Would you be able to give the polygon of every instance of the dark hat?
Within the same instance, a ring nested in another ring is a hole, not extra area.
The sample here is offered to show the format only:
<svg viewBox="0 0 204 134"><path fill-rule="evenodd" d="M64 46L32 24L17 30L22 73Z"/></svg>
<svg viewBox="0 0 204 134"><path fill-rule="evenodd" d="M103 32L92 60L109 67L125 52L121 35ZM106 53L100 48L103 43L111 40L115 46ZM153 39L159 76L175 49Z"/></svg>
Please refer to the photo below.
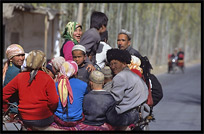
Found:
<svg viewBox="0 0 204 134"><path fill-rule="evenodd" d="M126 62L124 63L130 64L131 60L131 56L129 52L126 50L121 50L117 49L113 48L115 49L111 49L107 51L107 60L109 63L113 60L117 60L121 62Z"/></svg>
<svg viewBox="0 0 204 134"><path fill-rule="evenodd" d="M51 62L47 64L46 68L52 72L53 74L54 76L55 74L55 73L52 67L52 66Z"/></svg>

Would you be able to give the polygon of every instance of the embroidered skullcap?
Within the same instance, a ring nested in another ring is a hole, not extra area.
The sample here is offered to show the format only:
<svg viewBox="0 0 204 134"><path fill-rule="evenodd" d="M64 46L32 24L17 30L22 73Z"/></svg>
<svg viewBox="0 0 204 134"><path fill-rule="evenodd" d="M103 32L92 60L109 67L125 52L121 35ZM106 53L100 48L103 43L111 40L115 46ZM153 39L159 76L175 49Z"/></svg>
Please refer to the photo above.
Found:
<svg viewBox="0 0 204 134"><path fill-rule="evenodd" d="M60 56L58 57L56 57L51 60L53 67L57 70L55 71L60 71L60 68L65 61L64 57Z"/></svg>
<svg viewBox="0 0 204 134"><path fill-rule="evenodd" d="M124 29L121 29L119 33L120 34L126 34L127 35L129 40L131 40L131 36L132 36L131 32L128 31Z"/></svg>
<svg viewBox="0 0 204 134"><path fill-rule="evenodd" d="M9 46L6 51L6 55L8 59L10 59L15 56L21 54L25 54L24 51L24 50L20 45L16 44L13 44Z"/></svg>
<svg viewBox="0 0 204 134"><path fill-rule="evenodd" d="M72 49L72 51L76 50L80 50L84 52L85 53L86 53L86 49L83 45L77 44L79 45L75 45Z"/></svg>
<svg viewBox="0 0 204 134"><path fill-rule="evenodd" d="M112 77L112 72L109 66L105 66L105 67L101 69L101 71L104 75L105 79L106 78Z"/></svg>
<svg viewBox="0 0 204 134"><path fill-rule="evenodd" d="M96 71L92 71L89 77L89 80L97 84L103 84L104 82L104 74L102 72L95 70Z"/></svg>
<svg viewBox="0 0 204 134"><path fill-rule="evenodd" d="M109 49L107 52L107 60L109 63L113 60L117 60L124 63L130 64L131 58L131 57L130 53L126 50L121 50L114 48L113 49Z"/></svg>

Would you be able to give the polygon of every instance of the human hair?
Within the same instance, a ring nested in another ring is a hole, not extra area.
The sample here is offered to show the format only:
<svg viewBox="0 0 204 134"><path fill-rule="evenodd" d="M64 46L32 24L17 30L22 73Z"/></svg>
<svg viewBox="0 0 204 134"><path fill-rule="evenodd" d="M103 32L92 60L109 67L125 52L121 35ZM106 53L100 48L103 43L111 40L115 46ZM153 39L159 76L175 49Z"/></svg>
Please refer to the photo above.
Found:
<svg viewBox="0 0 204 134"><path fill-rule="evenodd" d="M102 13L103 12L93 11L91 15L91 19L90 28L96 28L98 31L102 26L103 24L106 28L108 22L108 18L107 18L106 14Z"/></svg>
<svg viewBox="0 0 204 134"><path fill-rule="evenodd" d="M101 41L105 41L104 42L108 40L108 31L106 31L100 34L101 40Z"/></svg>

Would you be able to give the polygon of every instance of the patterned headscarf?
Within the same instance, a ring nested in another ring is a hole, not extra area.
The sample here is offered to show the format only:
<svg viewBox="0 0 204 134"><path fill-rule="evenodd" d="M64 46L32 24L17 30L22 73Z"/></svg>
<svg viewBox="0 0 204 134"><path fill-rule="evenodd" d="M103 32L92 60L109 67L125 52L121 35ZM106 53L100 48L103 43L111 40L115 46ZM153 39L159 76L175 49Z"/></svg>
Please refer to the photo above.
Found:
<svg viewBox="0 0 204 134"><path fill-rule="evenodd" d="M141 60L137 57L133 55L131 55L131 62L132 63L128 64L128 68L129 66L130 70L132 69L136 69L140 71L142 74L142 68L140 68L141 62Z"/></svg>
<svg viewBox="0 0 204 134"><path fill-rule="evenodd" d="M46 57L44 53L40 50L33 50L30 52L29 53L26 59L26 68L30 70L31 71L30 74L29 84L31 84L37 73L39 69L41 69L46 72Z"/></svg>
<svg viewBox="0 0 204 134"><path fill-rule="evenodd" d="M57 72L60 71L60 68L65 61L64 57L60 56L58 57L56 57L51 60L51 62L53 66L56 70Z"/></svg>
<svg viewBox="0 0 204 134"><path fill-rule="evenodd" d="M76 28L81 27L82 29L82 26L77 22L68 22L62 35L62 38L70 40L74 42L74 44L78 44L77 39L76 41L73 37L73 34L76 29Z"/></svg>
<svg viewBox="0 0 204 134"><path fill-rule="evenodd" d="M62 105L64 108L67 104L67 97L69 97L70 103L71 105L73 102L73 98L74 100L73 96L72 89L70 85L69 78L75 74L76 74L78 70L78 66L76 62L72 61L68 61L64 62L60 68L60 73L58 80L59 84L58 82L58 88L60 100L62 104Z"/></svg>
<svg viewBox="0 0 204 134"><path fill-rule="evenodd" d="M6 55L8 59L10 59L15 56L21 54L25 54L24 51L24 50L20 45L16 44L13 44L9 46L6 51Z"/></svg>

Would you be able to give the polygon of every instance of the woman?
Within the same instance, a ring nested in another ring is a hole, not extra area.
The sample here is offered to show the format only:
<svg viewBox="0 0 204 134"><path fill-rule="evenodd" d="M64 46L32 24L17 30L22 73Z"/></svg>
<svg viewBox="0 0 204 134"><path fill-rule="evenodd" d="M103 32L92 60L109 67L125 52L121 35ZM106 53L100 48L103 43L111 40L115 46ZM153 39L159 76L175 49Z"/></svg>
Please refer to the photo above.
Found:
<svg viewBox="0 0 204 134"><path fill-rule="evenodd" d="M53 79L45 72L45 67L46 59L45 55L42 51L38 50L34 50L29 53L29 54L26 59L26 67L27 71L25 72L20 73L3 88L3 109L5 112L8 108L8 100L11 95L17 91L18 91L19 99L19 104L18 106L19 114L25 126L30 127L46 127L50 125L54 120L53 114L57 107L58 103L58 97Z"/></svg>
<svg viewBox="0 0 204 134"><path fill-rule="evenodd" d="M71 51L74 45L78 44L80 41L80 40L82 33L82 27L79 23L75 22L68 22L65 28L65 32L64 30L62 37L63 39L64 37L65 41L60 51L60 56L64 57L66 61L69 60L73 60L72 55L72 51Z"/></svg>
<svg viewBox="0 0 204 134"><path fill-rule="evenodd" d="M76 62L72 61L65 61L60 68L60 72L58 76L58 82L56 82L56 89L59 96L59 101L57 109L55 112L55 123L51 125L54 127L59 128L59 126L66 127L70 127L74 126L80 122L81 122L83 117L82 112L82 105L84 96L87 92L87 83L84 82L76 78L75 77L77 73L78 69Z"/></svg>

